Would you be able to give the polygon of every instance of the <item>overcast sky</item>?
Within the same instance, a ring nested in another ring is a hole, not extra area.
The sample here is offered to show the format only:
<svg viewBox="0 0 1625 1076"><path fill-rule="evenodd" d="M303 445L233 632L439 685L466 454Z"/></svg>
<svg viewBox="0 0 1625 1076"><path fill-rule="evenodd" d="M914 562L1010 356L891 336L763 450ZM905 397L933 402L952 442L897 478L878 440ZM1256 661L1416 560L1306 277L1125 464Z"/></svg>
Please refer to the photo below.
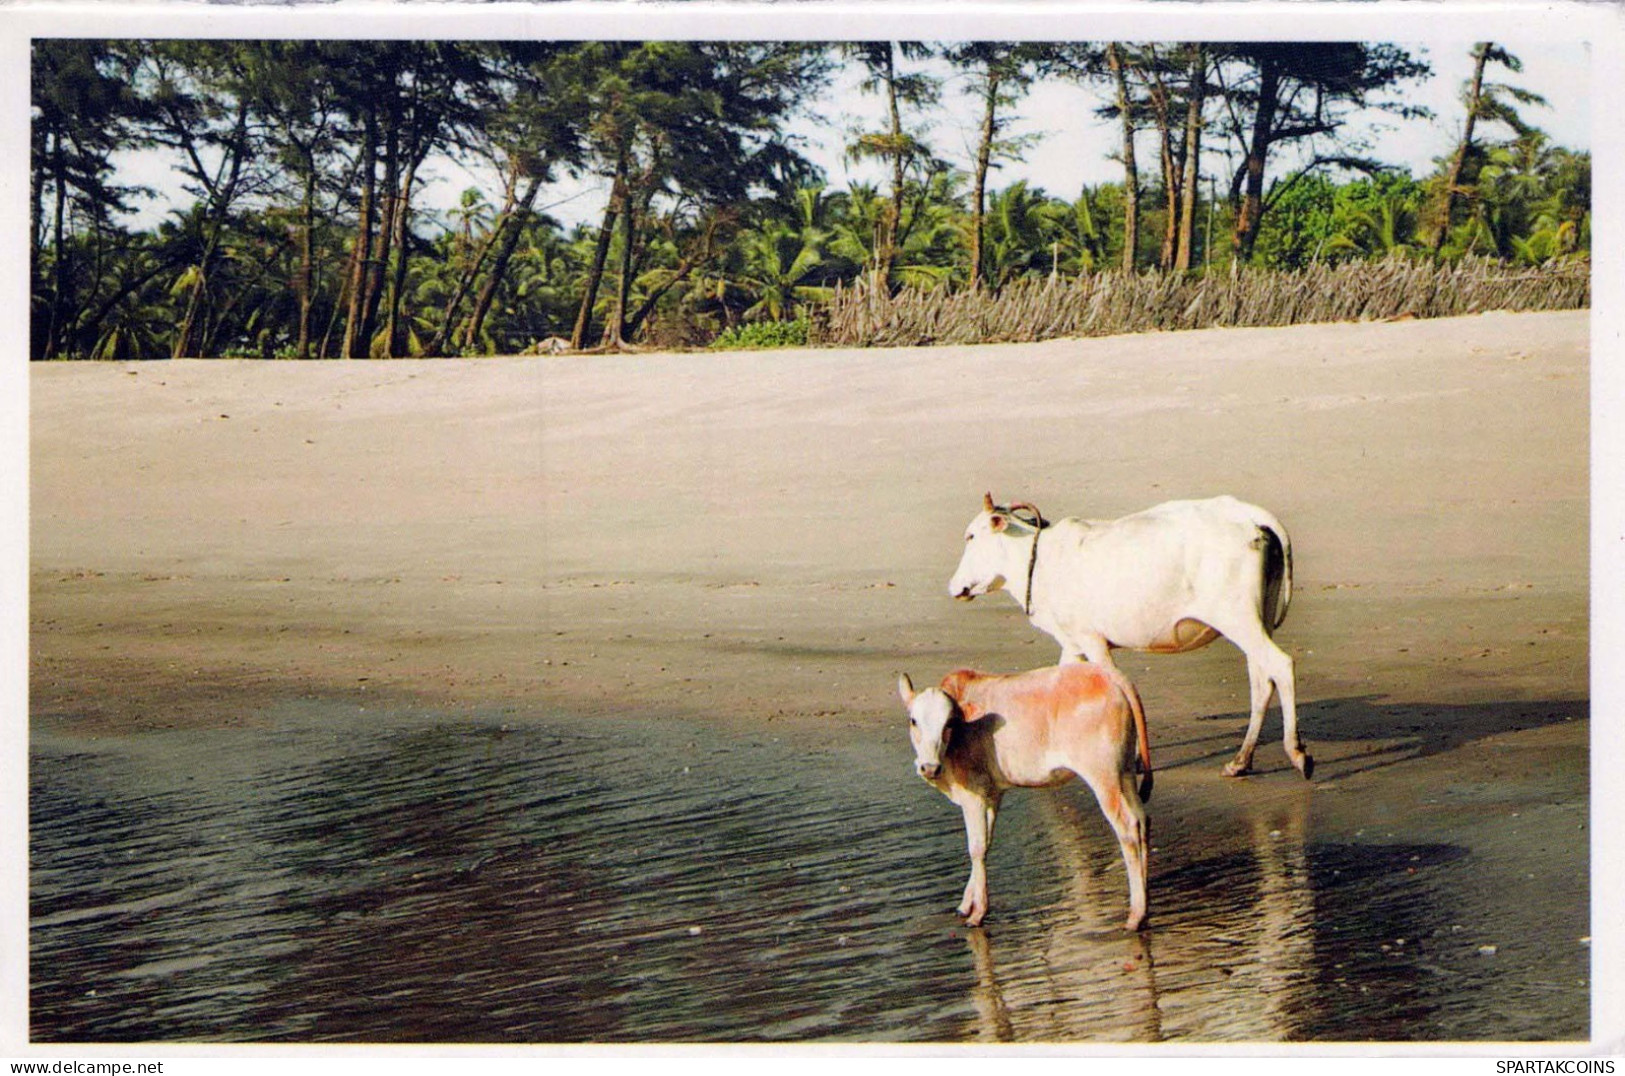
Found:
<svg viewBox="0 0 1625 1076"><path fill-rule="evenodd" d="M1109 158L1122 144L1117 121L1095 117L1102 91L1051 80L1040 85L1012 111L1019 119L1008 133L1041 135L1018 160L1006 161L989 179L995 190L1022 178L1056 196L1075 197L1082 185L1121 180L1121 165ZM1451 151L1462 129L1462 88L1471 74L1470 41L1406 45L1432 65L1433 76L1407 86L1405 100L1431 108L1434 120L1403 120L1371 109L1348 130L1370 137L1373 155L1386 163L1408 167L1419 177L1432 169L1434 159ZM1524 118L1547 131L1555 143L1574 149L1589 149L1589 51L1583 43L1507 43L1525 65L1517 76L1492 66L1487 77L1531 90L1545 97L1551 107L1524 106ZM833 189L842 189L855 180L889 184L885 167L877 162L846 162L844 148L854 127L877 127L885 115L881 98L858 91L859 71L851 70L837 80L827 108L793 123L788 130L804 139L803 152L824 170ZM966 96L962 80L944 84L939 108L913 118L931 123L925 138L938 153L960 167L968 168L979 118L979 105ZM568 222L594 218L601 211L606 192L598 182L560 182L552 214ZM451 207L461 189L482 179L458 169L446 169L436 176L424 205ZM1141 154L1143 176L1156 166L1149 134ZM1504 129L1480 129L1485 137L1504 137ZM1208 173L1223 159L1210 156L1203 163Z"/></svg>
<svg viewBox="0 0 1625 1076"><path fill-rule="evenodd" d="M1005 161L989 180L994 190L1021 179L1060 197L1074 198L1082 185L1120 180L1122 167L1110 158L1122 139L1115 121L1095 117L1103 89L1050 81L1041 84L1012 111L1018 118L1008 133L1039 135L1017 160ZM1456 144L1463 116L1462 89L1471 72L1470 41L1404 43L1433 66L1433 76L1406 86L1403 98L1432 109L1434 120L1403 120L1371 109L1345 130L1368 139L1373 157L1424 176ZM1523 106L1524 118L1549 132L1554 142L1574 149L1590 149L1589 50L1582 42L1503 42L1525 65L1519 75L1492 66L1488 77L1534 91L1547 99L1549 107ZM885 113L881 98L858 91L859 71L851 69L837 76L832 94L816 114L797 119L788 130L802 140L802 151L824 170L833 190L859 179L884 186L890 181L878 161L855 164L844 159L852 129L878 127ZM927 122L926 140L941 155L959 167L968 167L980 115L961 78L944 83L939 107L910 117L910 123ZM501 193L496 176L443 161L427 168L415 203L420 210L440 213L456 204L463 188L479 185L494 202ZM564 178L543 198L553 215L567 223L597 219L608 190L597 178ZM123 180L173 191L176 183L167 160L139 154L122 160ZM1217 141L1205 146L1204 171L1210 174L1224 166ZM1142 134L1142 176L1154 172L1155 159L1149 134ZM167 211L168 202L150 204L135 220L149 226ZM1286 156L1271 161L1273 174L1291 162ZM1484 137L1502 137L1505 130L1482 130Z"/></svg>

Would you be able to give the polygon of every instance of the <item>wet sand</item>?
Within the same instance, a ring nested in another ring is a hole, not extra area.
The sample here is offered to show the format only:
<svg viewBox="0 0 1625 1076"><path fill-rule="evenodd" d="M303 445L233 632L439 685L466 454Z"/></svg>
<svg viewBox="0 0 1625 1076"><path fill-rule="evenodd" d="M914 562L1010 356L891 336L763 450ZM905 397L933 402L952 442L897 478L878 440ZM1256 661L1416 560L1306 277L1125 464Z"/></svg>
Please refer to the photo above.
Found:
<svg viewBox="0 0 1625 1076"><path fill-rule="evenodd" d="M809 1039L1000 1041L1580 1040L1589 1032L1587 315L1562 313L1372 325L1217 331L976 348L375 363L36 364L32 369L31 653L33 1037L37 1039L596 1041ZM1298 660L1301 726L1318 762L1311 784L1287 768L1273 711L1253 778L1219 776L1244 726L1245 665L1228 643L1185 657L1122 656L1145 697L1156 761L1151 931L1141 940L1117 932L1125 897L1114 841L1079 789L1013 795L991 857L993 910L983 931L964 931L952 914L965 869L957 811L910 775L894 672L929 680L962 663L1003 671L1053 662L1058 649L1000 595L961 606L945 595L961 532L985 489L1064 515L1115 516L1161 499L1229 492L1270 507L1292 533L1294 605L1277 638ZM397 933L412 939L412 955L387 957ZM111 855L127 869L95 881Z"/></svg>

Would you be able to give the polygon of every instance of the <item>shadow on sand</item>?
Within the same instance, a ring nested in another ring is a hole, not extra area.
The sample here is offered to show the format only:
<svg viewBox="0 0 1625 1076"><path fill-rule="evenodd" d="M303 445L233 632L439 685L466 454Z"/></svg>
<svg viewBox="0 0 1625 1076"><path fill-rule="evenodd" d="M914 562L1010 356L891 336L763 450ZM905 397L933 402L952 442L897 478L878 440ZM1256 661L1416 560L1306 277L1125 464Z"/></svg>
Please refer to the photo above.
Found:
<svg viewBox="0 0 1625 1076"><path fill-rule="evenodd" d="M1485 738L1589 718L1590 700L1545 700L1463 704L1425 703L1396 703L1374 694L1298 704L1299 729L1316 760L1316 780L1347 777L1403 762L1448 753ZM1224 732L1158 741L1153 724L1153 742L1158 770L1228 761L1239 745L1248 718L1245 711L1199 717L1203 725L1224 726ZM1261 775L1291 770L1278 751L1263 750L1271 744L1280 745L1281 725L1278 707L1273 702L1263 724L1254 774Z"/></svg>

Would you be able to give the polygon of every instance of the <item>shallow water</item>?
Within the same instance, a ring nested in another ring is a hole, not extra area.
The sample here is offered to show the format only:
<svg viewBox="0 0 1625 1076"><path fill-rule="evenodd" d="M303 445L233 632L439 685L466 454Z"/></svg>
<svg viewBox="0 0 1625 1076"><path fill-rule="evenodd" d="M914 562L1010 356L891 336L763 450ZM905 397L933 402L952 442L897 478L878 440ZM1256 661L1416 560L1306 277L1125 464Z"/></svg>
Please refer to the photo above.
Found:
<svg viewBox="0 0 1625 1076"><path fill-rule="evenodd" d="M1008 796L990 857L993 908L986 929L966 930L953 913L967 869L957 810L910 774L908 745L898 736L822 747L674 722L602 722L334 713L312 702L268 729L196 731L94 741L35 735L31 771L31 1033L36 1041L228 1040L233 1041L1076 1041L1585 1038L1588 1000L1586 951L1534 943L1485 958L1458 933L1494 907L1469 849L1445 843L1343 843L1314 840L1307 803L1235 819L1163 822L1153 801L1152 928L1138 937L1120 931L1127 893L1116 843L1081 786ZM1201 827L1239 826L1244 839L1218 845Z"/></svg>

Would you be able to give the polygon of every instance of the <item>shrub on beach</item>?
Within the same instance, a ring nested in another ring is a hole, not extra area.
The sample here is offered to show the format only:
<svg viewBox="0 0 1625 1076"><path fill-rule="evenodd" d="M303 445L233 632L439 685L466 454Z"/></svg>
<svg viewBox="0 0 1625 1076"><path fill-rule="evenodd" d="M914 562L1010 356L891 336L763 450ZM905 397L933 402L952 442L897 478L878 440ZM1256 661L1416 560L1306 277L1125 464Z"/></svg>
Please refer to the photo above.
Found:
<svg viewBox="0 0 1625 1076"><path fill-rule="evenodd" d="M809 338L809 321L804 317L788 321L764 321L747 323L726 329L709 346L714 350L735 350L801 347L807 345Z"/></svg>
<svg viewBox="0 0 1625 1076"><path fill-rule="evenodd" d="M1016 342L1149 331L1455 316L1497 310L1521 311L1574 309L1590 306L1590 274L1587 260L1554 261L1538 268L1518 267L1485 258L1442 263L1396 257L1377 262L1357 261L1335 265L1317 264L1295 271L1245 269L1232 276L1109 272L1090 275L1021 279L999 290L904 289L888 294L863 282L837 291L819 313L812 343L831 346L898 346Z"/></svg>

